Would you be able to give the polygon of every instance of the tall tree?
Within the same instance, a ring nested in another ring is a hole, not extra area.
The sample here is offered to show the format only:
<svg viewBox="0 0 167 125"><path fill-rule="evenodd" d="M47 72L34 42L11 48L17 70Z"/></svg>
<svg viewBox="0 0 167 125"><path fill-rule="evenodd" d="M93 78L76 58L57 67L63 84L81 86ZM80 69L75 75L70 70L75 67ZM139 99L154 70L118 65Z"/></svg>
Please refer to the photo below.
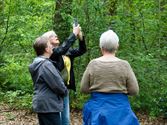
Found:
<svg viewBox="0 0 167 125"><path fill-rule="evenodd" d="M70 17L72 12L71 3L72 5L72 0L56 0L55 7L55 13L53 21L54 25L53 23L53 28L56 33L56 35L57 33L61 41L63 40L69 35L71 26L70 21L71 21Z"/></svg>
<svg viewBox="0 0 167 125"><path fill-rule="evenodd" d="M3 44L6 38L6 36L8 32L9 24L8 26L9 22L10 11L8 11L8 13L6 21L5 20L5 15L4 11L6 10L4 10L5 2L6 1L0 0L0 28L1 26L0 35L0 48L2 48L2 44Z"/></svg>

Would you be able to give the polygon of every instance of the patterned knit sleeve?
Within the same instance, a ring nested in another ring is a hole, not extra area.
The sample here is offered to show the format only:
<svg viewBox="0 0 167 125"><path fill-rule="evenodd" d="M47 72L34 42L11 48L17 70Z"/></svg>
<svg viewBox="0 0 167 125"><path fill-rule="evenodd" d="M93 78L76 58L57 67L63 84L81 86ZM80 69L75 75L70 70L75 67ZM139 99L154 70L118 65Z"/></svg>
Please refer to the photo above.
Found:
<svg viewBox="0 0 167 125"><path fill-rule="evenodd" d="M128 94L131 95L137 95L139 91L139 88L137 80L135 75L129 63L127 61L127 86Z"/></svg>
<svg viewBox="0 0 167 125"><path fill-rule="evenodd" d="M88 63L90 64L87 65L85 72L84 70L84 73L82 77L80 91L83 93L90 93L90 89L89 91L91 80L90 82L90 77L91 69L92 61Z"/></svg>

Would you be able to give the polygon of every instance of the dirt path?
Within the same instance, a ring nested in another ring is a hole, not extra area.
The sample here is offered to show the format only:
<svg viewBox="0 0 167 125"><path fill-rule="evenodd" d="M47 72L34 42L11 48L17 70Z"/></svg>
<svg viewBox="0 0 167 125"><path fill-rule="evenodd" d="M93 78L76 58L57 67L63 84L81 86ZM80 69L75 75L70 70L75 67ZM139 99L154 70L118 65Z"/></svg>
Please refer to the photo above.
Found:
<svg viewBox="0 0 167 125"><path fill-rule="evenodd" d="M28 110L13 110L6 106L2 105L0 107L0 125L38 125L38 123L37 119L36 114ZM167 125L167 120L161 119L163 118L152 119L148 118L147 115L140 113L137 114L137 115L140 121L141 125ZM77 110L72 110L71 113L71 125L82 125L82 115L81 111Z"/></svg>

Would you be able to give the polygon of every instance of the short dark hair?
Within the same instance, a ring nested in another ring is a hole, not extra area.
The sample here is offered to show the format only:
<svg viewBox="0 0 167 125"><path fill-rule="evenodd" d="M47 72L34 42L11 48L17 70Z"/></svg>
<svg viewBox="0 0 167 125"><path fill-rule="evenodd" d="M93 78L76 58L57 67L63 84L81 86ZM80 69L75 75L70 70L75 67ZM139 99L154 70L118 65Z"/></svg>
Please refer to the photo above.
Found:
<svg viewBox="0 0 167 125"><path fill-rule="evenodd" d="M43 55L45 51L45 48L47 48L48 39L45 37L41 36L41 37L36 38L35 43L34 41L33 47L35 51L37 56Z"/></svg>

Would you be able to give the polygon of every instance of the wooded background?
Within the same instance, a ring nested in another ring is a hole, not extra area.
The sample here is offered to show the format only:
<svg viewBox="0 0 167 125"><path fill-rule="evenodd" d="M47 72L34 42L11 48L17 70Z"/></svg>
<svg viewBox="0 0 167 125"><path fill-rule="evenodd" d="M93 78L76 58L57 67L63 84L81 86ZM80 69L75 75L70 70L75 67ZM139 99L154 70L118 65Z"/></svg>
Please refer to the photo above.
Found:
<svg viewBox="0 0 167 125"><path fill-rule="evenodd" d="M76 59L75 62L75 71L77 87L77 92L71 92L71 107L82 109L83 104L89 97L81 94L80 95L79 89L80 81L85 68L90 60L100 56L99 45L99 38L102 33L108 29L112 29L118 34L120 41L120 47L117 56L128 61L131 65L135 73L139 83L140 89L139 95L135 97L129 97L133 108L136 112L141 111L147 112L149 115L154 116L162 115L167 117L167 20L167 0L55 0L57 1L49 0L0 0L0 102L4 102L9 104L18 108L26 108L31 109L32 97L33 91L31 78L28 70L28 66L32 61L35 56L32 46L32 44L37 37L41 35L46 31L54 29L62 41L66 39L72 31L73 18L77 18L81 26L86 38L86 42L88 50L83 56ZM74 46L75 47L79 46L77 41Z"/></svg>

